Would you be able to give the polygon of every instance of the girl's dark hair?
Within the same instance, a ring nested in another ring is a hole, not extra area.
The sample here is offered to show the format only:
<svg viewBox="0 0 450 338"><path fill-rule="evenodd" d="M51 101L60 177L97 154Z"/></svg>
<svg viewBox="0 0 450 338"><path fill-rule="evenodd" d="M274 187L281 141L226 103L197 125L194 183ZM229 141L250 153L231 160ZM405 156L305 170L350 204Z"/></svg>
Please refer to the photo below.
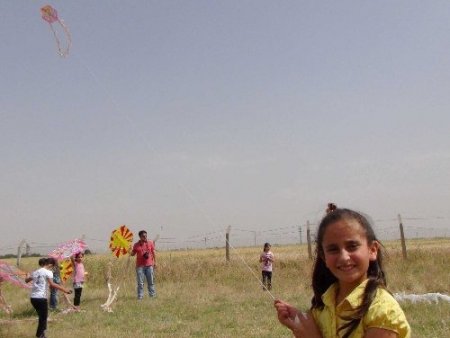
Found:
<svg viewBox="0 0 450 338"><path fill-rule="evenodd" d="M270 243L266 242L264 245L264 249L271 247Z"/></svg>
<svg viewBox="0 0 450 338"><path fill-rule="evenodd" d="M324 309L324 304L322 300L322 296L329 287L337 281L337 279L326 266L324 259L323 240L326 229L329 225L341 220L353 220L358 222L365 231L368 244L370 245L374 241L378 241L369 220L363 215L353 210L341 208L337 208L324 216L318 228L316 240L315 260L313 265L312 286L314 293L311 303L311 309ZM341 317L347 322L337 330L346 330L342 338L348 338L360 323L363 317L368 310L375 296L378 287L386 288L386 278L383 269L383 256L381 246L378 251L376 261L370 261L367 273L368 277L368 281L365 289L361 305L349 316Z"/></svg>
<svg viewBox="0 0 450 338"><path fill-rule="evenodd" d="M45 259L45 264L47 265L51 265L55 266L56 264L56 259L53 258L53 257L49 257Z"/></svg>

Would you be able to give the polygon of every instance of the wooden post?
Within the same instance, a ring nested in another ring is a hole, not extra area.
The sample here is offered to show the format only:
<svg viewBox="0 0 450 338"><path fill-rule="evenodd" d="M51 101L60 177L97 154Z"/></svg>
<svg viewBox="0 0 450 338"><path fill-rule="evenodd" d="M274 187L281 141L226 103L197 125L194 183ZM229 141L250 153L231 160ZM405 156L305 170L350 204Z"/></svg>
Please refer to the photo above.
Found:
<svg viewBox="0 0 450 338"><path fill-rule="evenodd" d="M400 231L401 240L402 250L403 259L407 259L407 255L405 239L403 226L401 216L402 215L398 214L398 218Z"/></svg>
<svg viewBox="0 0 450 338"><path fill-rule="evenodd" d="M229 226L227 227L226 236L226 260L227 262L230 261L230 252L229 254L230 248L229 239L229 235L231 228L231 226Z"/></svg>
<svg viewBox="0 0 450 338"><path fill-rule="evenodd" d="M24 238L19 244L17 251L17 255L16 264L18 268L20 265L22 254L22 250L23 246L27 243L26 242Z"/></svg>
<svg viewBox="0 0 450 338"><path fill-rule="evenodd" d="M307 224L307 237L308 251L308 255L309 259L312 259L312 251L311 240L310 227L310 223L308 219Z"/></svg>
<svg viewBox="0 0 450 338"><path fill-rule="evenodd" d="M298 226L299 234L299 243L301 246L302 242L302 227L300 226Z"/></svg>

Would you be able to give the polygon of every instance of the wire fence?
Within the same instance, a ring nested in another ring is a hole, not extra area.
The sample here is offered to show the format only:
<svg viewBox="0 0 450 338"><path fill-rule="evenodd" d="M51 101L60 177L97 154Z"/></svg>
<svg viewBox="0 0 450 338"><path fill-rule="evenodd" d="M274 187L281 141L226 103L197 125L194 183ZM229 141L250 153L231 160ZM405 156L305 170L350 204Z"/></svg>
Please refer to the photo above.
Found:
<svg viewBox="0 0 450 338"><path fill-rule="evenodd" d="M234 247L241 247L262 246L265 242L269 242L273 245L307 244L307 221L303 224L299 225L276 226L264 229L248 229L243 226L230 226L229 231L229 242ZM164 233L160 233L155 245L159 251L169 250L180 250L204 248L222 248L226 246L226 227L222 230L211 231L186 237L164 236ZM435 238L439 237L446 238L450 237L450 218L444 217L402 217L405 240L424 238ZM374 230L380 240L401 240L398 217L389 219L374 219ZM57 247L59 243L26 241L24 254L37 253L45 254ZM93 238L88 235L83 237L92 252L107 252L109 243L109 236L103 239ZM0 255L11 254L16 254L18 249L18 243L0 247ZM309 223L311 242L315 240L318 223Z"/></svg>
<svg viewBox="0 0 450 338"><path fill-rule="evenodd" d="M241 226L232 226L229 235L229 240L234 247L253 246L262 246L265 242L269 242L273 245L302 244L307 244L307 224L300 225L280 226L267 229L248 229ZM440 237L446 238L450 237L450 219L442 217L427 218L423 217L406 217L402 219L405 239L431 238ZM177 238L168 239L161 237L157 247L161 250L170 250L196 248L203 248L224 247L226 243L225 240L225 230L221 231L211 232L190 237L184 240ZM401 236L398 217L390 219L381 219L375 220L374 230L380 240L400 240ZM309 223L311 241L315 240L318 223Z"/></svg>

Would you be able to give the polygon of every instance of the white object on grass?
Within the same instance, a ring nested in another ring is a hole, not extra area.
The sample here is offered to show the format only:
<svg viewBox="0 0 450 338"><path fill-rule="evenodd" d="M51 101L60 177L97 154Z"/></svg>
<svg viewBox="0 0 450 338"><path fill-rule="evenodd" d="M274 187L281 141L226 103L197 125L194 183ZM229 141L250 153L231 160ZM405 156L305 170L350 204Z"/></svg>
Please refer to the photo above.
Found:
<svg viewBox="0 0 450 338"><path fill-rule="evenodd" d="M450 302L450 296L446 295L447 294L436 293L416 294L394 293L393 295L396 300L401 302L402 301L409 301L413 303L425 302L432 303L430 302L438 303L440 300Z"/></svg>

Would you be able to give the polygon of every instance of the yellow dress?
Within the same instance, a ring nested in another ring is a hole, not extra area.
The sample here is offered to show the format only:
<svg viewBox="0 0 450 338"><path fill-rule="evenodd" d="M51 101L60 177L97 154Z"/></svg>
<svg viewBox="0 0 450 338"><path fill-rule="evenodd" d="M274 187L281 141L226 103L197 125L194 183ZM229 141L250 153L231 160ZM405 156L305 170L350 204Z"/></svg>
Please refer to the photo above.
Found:
<svg viewBox="0 0 450 338"><path fill-rule="evenodd" d="M411 338L411 330L403 311L398 303L388 291L382 288L378 288L373 301L368 310L357 327L350 336L350 338L362 338L368 328L380 328L396 332L399 338ZM336 296L337 284L333 284L322 296L322 300L325 305L323 310L313 309L312 314L321 331L323 338L340 338L345 334L345 330L338 332L339 327L347 322L340 317L349 316L361 303L367 281L366 280L353 290L341 303L336 306L335 302Z"/></svg>

